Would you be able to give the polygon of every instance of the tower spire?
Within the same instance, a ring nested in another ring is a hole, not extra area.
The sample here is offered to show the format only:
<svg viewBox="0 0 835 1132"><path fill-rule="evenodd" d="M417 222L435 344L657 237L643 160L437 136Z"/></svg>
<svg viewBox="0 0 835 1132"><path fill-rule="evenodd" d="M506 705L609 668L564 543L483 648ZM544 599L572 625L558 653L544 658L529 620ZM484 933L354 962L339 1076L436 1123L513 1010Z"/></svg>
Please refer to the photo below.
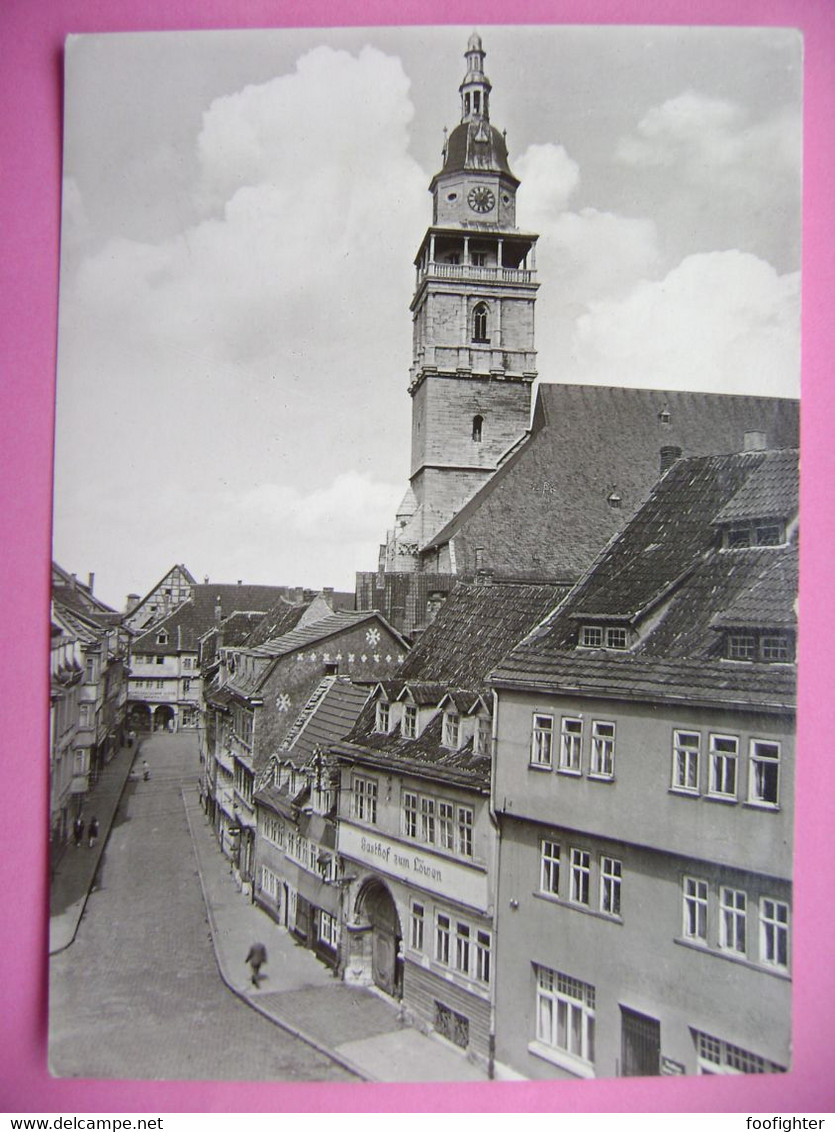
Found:
<svg viewBox="0 0 835 1132"><path fill-rule="evenodd" d="M483 49L480 35L474 31L470 37L465 54L467 70L459 89L461 96L461 123L482 120L489 124L489 96L491 89L491 84L484 71L484 59L486 54Z"/></svg>

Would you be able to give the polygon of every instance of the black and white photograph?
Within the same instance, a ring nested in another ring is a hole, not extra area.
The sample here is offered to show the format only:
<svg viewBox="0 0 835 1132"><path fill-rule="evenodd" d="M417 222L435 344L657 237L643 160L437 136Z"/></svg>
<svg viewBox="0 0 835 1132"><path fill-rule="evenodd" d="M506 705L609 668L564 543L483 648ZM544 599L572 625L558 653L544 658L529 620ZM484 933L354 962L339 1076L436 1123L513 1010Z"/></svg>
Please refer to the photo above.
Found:
<svg viewBox="0 0 835 1132"><path fill-rule="evenodd" d="M311 1082L472 1082L785 1073L792 1068L793 863L797 650L803 36L788 27L436 26L79 34L66 39L50 655L49 756L49 1069L59 1078Z"/></svg>

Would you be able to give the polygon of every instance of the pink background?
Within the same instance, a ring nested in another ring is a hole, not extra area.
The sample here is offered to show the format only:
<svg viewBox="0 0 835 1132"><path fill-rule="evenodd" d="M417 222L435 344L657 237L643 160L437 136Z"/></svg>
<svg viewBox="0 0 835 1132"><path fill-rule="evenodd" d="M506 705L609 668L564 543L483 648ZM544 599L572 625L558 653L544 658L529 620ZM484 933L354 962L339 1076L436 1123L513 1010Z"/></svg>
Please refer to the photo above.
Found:
<svg viewBox="0 0 835 1132"><path fill-rule="evenodd" d="M829 594L835 487L833 444L833 262L830 226L835 218L835 21L832 0L484 0L365 0L361 6L345 0L128 0L4 0L0 7L0 341L2 408L0 419L2 537L0 759L5 810L0 826L0 1043L0 1110L81 1112L250 1111L727 1111L809 1112L834 1110L835 904L831 818L835 780L830 697L835 618ZM51 475L59 238L63 40L68 33L199 28L451 23L480 27L508 23L661 23L798 27L805 35L805 186L803 326L801 669L794 951L794 1070L788 1076L635 1080L541 1084L506 1083L472 1086L283 1085L239 1083L52 1080L46 1068L47 986L47 666Z"/></svg>

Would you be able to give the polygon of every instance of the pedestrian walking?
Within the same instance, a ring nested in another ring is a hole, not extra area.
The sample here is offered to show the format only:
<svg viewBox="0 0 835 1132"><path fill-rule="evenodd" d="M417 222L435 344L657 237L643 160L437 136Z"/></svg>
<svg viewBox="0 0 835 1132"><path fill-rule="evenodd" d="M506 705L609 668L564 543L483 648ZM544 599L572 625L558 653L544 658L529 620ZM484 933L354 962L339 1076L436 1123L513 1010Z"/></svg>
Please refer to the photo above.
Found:
<svg viewBox="0 0 835 1132"><path fill-rule="evenodd" d="M144 781L148 781L150 776L150 769L147 761L143 761L142 765L143 779Z"/></svg>
<svg viewBox="0 0 835 1132"><path fill-rule="evenodd" d="M73 835L75 847L78 848L82 843L84 835L85 824L81 815L78 815L73 822Z"/></svg>
<svg viewBox="0 0 835 1132"><path fill-rule="evenodd" d="M267 963L267 954L265 946L261 943L254 943L250 948L247 956L245 962L251 966L252 970L251 982L257 988L259 987L260 975L260 968Z"/></svg>
<svg viewBox="0 0 835 1132"><path fill-rule="evenodd" d="M99 832L99 824L97 818L93 817L90 821L88 829L89 847L92 848L95 846Z"/></svg>

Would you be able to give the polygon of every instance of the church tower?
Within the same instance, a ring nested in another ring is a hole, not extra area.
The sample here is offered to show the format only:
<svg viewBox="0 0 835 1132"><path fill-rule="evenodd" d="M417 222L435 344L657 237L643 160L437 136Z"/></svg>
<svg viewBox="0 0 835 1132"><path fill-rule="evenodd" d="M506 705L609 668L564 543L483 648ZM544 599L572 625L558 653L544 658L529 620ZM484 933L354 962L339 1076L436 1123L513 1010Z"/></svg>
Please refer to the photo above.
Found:
<svg viewBox="0 0 835 1132"><path fill-rule="evenodd" d="M429 186L433 199L432 221L415 257L416 281L411 307L413 318L413 354L409 390L412 400L412 433L410 487L397 514L397 526L387 545L386 570L405 571L419 569L417 552L492 475L504 454L519 441L530 424L531 386L535 379L534 312L536 294L535 251L537 236L516 228L516 193L520 183L509 168L505 137L490 122L491 84L484 70L484 52L479 34L472 34L466 52L466 73L460 86L461 120L443 144L443 165Z"/></svg>

